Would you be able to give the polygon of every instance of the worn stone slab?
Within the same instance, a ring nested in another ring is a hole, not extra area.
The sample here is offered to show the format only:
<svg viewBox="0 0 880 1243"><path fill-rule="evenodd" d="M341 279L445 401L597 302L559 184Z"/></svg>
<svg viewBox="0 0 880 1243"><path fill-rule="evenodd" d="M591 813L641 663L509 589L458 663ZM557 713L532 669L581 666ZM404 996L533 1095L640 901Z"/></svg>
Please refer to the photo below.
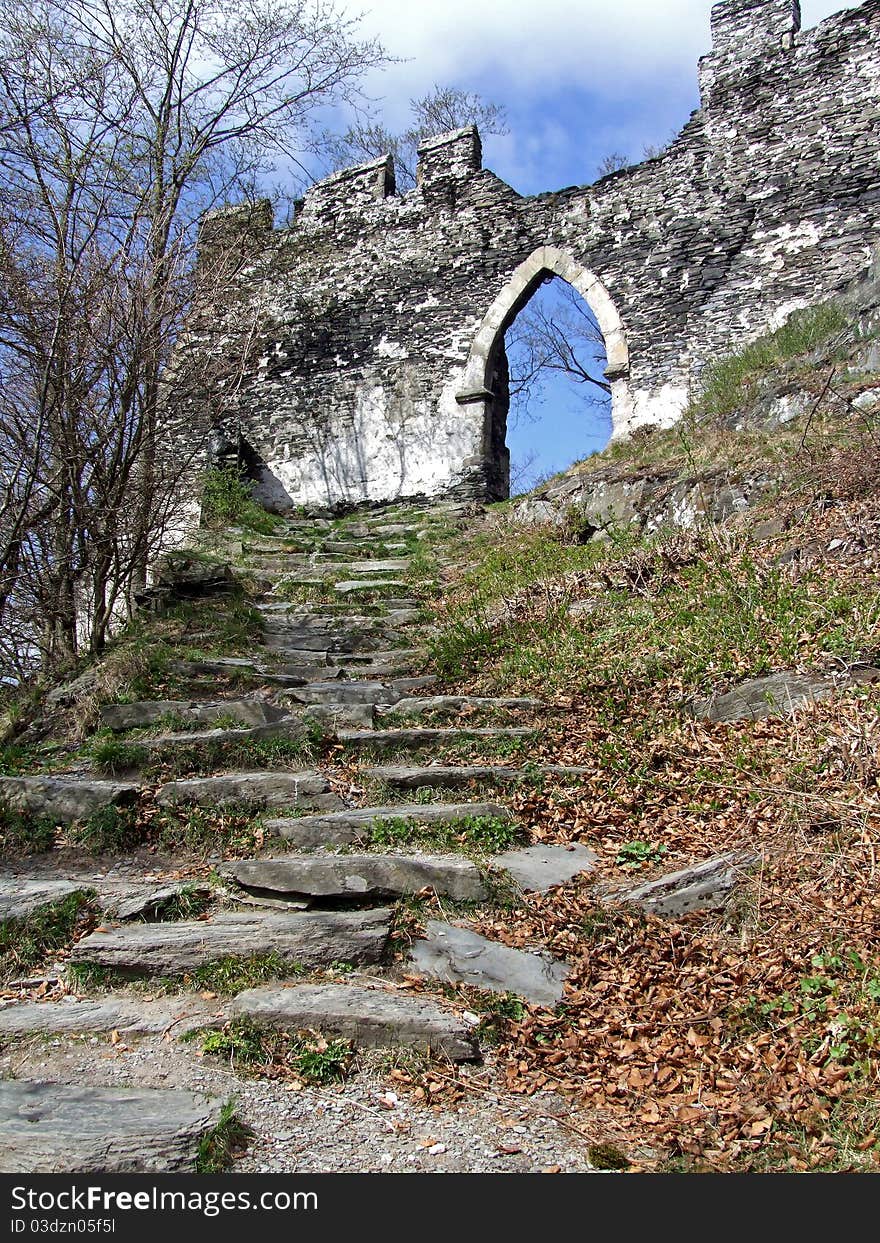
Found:
<svg viewBox="0 0 880 1243"><path fill-rule="evenodd" d="M228 1017L221 1002L204 999L197 995L168 996L149 1000L112 994L88 999L66 996L56 1001L13 1003L0 1011L0 1035L77 1033L117 1031L121 1034L161 1034L166 1032L178 1036L199 1027L222 1025Z"/></svg>
<svg viewBox="0 0 880 1243"><path fill-rule="evenodd" d="M70 959L139 974L175 975L227 956L243 957L275 953L286 960L309 966L340 962L375 962L381 957L389 934L391 911L382 907L363 911L282 913L219 913L209 920L132 924L92 933L74 945Z"/></svg>
<svg viewBox="0 0 880 1243"><path fill-rule="evenodd" d="M296 807L330 810L341 807L342 801L323 774L312 771L279 772L269 771L235 772L216 776L176 780L165 784L158 790L157 801L164 806L180 803L193 803L204 806L245 805L252 807Z"/></svg>
<svg viewBox="0 0 880 1243"><path fill-rule="evenodd" d="M694 910L715 908L723 905L735 885L741 869L754 862L757 856L744 852L730 852L630 889L613 897L614 903L638 905L648 913L660 916L675 918Z"/></svg>
<svg viewBox="0 0 880 1243"><path fill-rule="evenodd" d="M767 677L748 680L725 694L694 700L690 706L694 716L722 723L771 717L783 717L793 712L828 698L835 692L835 681L831 678L793 673L777 673Z"/></svg>
<svg viewBox="0 0 880 1243"><path fill-rule="evenodd" d="M304 715L318 723L325 732L332 733L341 728L372 728L375 718L375 707L371 704L343 701L337 702L330 701L308 705L304 709Z"/></svg>
<svg viewBox="0 0 880 1243"><path fill-rule="evenodd" d="M596 853L581 845L571 846L535 845L495 855L491 861L492 868L501 868L508 872L525 892L543 892L557 885L564 884L576 876L590 871L594 868L598 858Z"/></svg>
<svg viewBox="0 0 880 1243"><path fill-rule="evenodd" d="M350 563L346 568L351 572L358 574L383 573L393 573L399 571L406 571L411 563L411 558L388 558L384 559L364 559Z"/></svg>
<svg viewBox="0 0 880 1243"><path fill-rule="evenodd" d="M543 706L540 700L529 698L514 698L440 695L405 698L401 698L389 709L394 715L414 718L436 711L463 711L469 709L492 711L536 710Z"/></svg>
<svg viewBox="0 0 880 1243"><path fill-rule="evenodd" d="M279 693L285 702L295 702L301 704L335 704L346 703L375 705L379 704L390 705L394 703L400 698L400 694L395 691L391 682L335 680L337 681L319 681L303 687Z"/></svg>
<svg viewBox="0 0 880 1243"><path fill-rule="evenodd" d="M260 740L280 737L294 739L305 738L308 732L306 723L302 714L292 715L282 714L278 721L249 728L219 728L202 732L181 731L137 739L137 745L149 750L157 750L169 747L207 746Z"/></svg>
<svg viewBox="0 0 880 1243"><path fill-rule="evenodd" d="M427 921L425 938L414 942L411 950L413 966L417 972L430 977L470 985L497 992L510 992L521 996L538 1005L554 1007L562 998L564 981L570 971L567 965L544 956L508 947L481 936L467 929L439 921Z"/></svg>
<svg viewBox="0 0 880 1243"><path fill-rule="evenodd" d="M356 594L362 592L370 592L390 589L404 590L407 584L399 580L385 579L365 579L361 580L344 580L334 583L333 588L336 594L344 596Z"/></svg>
<svg viewBox="0 0 880 1243"><path fill-rule="evenodd" d="M526 738L535 736L535 728L515 727L478 728L452 727L422 728L376 729L371 731L361 730L339 730L337 736L339 741L352 748L375 746L387 748L405 748L447 743L459 740L477 739Z"/></svg>
<svg viewBox="0 0 880 1243"><path fill-rule="evenodd" d="M90 886L67 879L50 880L38 879L33 880L18 877L0 880L0 921L24 919L41 907L61 901L72 894L82 891Z"/></svg>
<svg viewBox="0 0 880 1243"><path fill-rule="evenodd" d="M191 893L195 896L209 897L212 891L209 885L195 885L191 882L185 881L168 885L140 887L129 893L111 897L105 904L105 916L122 921L139 918L155 918L184 892Z"/></svg>
<svg viewBox="0 0 880 1243"><path fill-rule="evenodd" d="M233 718L243 726L255 727L276 722L288 715L283 708L261 699L252 698L202 703L191 701L145 701L104 705L101 709L102 722L114 731L150 727L160 722L165 717L172 715L195 723L210 724L222 718Z"/></svg>
<svg viewBox="0 0 880 1243"><path fill-rule="evenodd" d="M510 821L513 817L509 809L499 804L486 803L427 804L392 804L376 807L347 809L327 814L267 820L264 827L271 832L303 847L352 844L368 836L371 825L377 820L401 820L414 825L444 824L471 817L489 817Z"/></svg>
<svg viewBox="0 0 880 1243"><path fill-rule="evenodd" d="M360 769L362 778L382 781L392 789L443 788L459 788L475 782L495 784L504 784L541 776L562 781L569 779L575 780L591 771L584 767L548 766L534 766L527 769L498 766L475 765L471 766L437 765L416 766L396 765L373 765Z"/></svg>
<svg viewBox="0 0 880 1243"><path fill-rule="evenodd" d="M140 795L140 787L133 783L62 775L44 776L0 777L0 802L14 809L66 823L85 820L101 809L110 806L132 805Z"/></svg>
<svg viewBox="0 0 880 1243"><path fill-rule="evenodd" d="M218 1122L221 1103L187 1091L134 1088L102 1088L16 1080L0 1081L0 1172L28 1174L53 1173L155 1173L191 1169L199 1139Z"/></svg>
<svg viewBox="0 0 880 1243"><path fill-rule="evenodd" d="M296 985L288 988L258 988L239 994L232 1003L230 1013L292 1031L311 1031L347 1038L360 1047L407 1047L440 1054L454 1061L470 1061L480 1056L473 1033L459 1017L428 999L383 989L346 985Z"/></svg>
<svg viewBox="0 0 880 1243"><path fill-rule="evenodd" d="M291 855L278 858L238 861L224 866L223 872L247 888L308 897L353 897L366 898L414 894L427 887L456 901L481 901L487 894L478 869L470 860L457 855L353 853L333 854L320 853Z"/></svg>

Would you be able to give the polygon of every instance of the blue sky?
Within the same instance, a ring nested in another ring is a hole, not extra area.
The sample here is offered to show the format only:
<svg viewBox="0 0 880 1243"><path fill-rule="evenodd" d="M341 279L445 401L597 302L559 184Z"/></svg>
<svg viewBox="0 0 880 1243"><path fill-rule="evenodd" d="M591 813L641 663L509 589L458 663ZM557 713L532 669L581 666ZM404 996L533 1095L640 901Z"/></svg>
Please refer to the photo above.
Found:
<svg viewBox="0 0 880 1243"><path fill-rule="evenodd" d="M469 0L365 0L362 30L379 36L389 52L405 60L370 79L369 90L388 128L404 127L408 119L408 99L426 94L435 83L457 86L505 107L511 133L484 139L484 164L525 195L594 181L599 160L614 151L638 161L645 144L663 145L698 105L696 59L710 48L709 16L713 0L485 0L482 4ZM537 452L531 473L552 472L600 446L608 431L594 415L585 419L578 394L556 384L543 404L541 422L513 418L508 442L516 459ZM858 6L835 0L802 0L803 26L810 27L839 10Z"/></svg>

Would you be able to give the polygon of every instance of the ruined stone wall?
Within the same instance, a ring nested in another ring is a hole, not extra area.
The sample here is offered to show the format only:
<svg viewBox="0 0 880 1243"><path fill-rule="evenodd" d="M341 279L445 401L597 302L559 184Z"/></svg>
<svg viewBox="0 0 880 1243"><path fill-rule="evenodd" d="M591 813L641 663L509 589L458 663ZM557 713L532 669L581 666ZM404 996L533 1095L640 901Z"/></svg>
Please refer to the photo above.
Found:
<svg viewBox="0 0 880 1243"><path fill-rule="evenodd" d="M682 413L690 387L708 361L781 322L791 310L834 294L865 272L880 234L880 0L872 0L803 32L797 0L726 0L712 11L713 51L700 62L701 106L664 155L586 186L524 198L482 166L479 136L473 128L442 136L422 146L416 189L399 197L390 159L347 170L312 186L290 226L274 232L267 217L251 209L243 216L241 302L227 316L254 315L259 343L221 436L232 446L240 435L252 451L263 499L279 507L417 495L503 496L507 487L505 428L507 403L503 332L544 278L553 273L571 281L594 310L606 340L616 438L644 424L669 425ZM204 351L222 351L230 322L215 311L192 325ZM230 212L204 225L204 246L236 229Z"/></svg>

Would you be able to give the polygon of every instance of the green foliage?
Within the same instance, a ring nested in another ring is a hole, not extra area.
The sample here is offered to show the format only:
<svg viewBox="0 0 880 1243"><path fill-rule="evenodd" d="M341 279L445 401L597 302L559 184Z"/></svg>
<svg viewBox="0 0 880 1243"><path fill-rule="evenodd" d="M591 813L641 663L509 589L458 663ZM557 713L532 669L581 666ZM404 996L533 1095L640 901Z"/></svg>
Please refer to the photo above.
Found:
<svg viewBox="0 0 880 1243"><path fill-rule="evenodd" d="M692 410L702 416L722 417L745 405L753 398L760 379L786 362L804 355L825 344L851 326L851 313L838 303L828 302L796 312L776 331L764 336L713 364L704 374Z"/></svg>
<svg viewBox="0 0 880 1243"><path fill-rule="evenodd" d="M272 841L262 830L260 818L255 813L253 808L233 806L207 807L182 804L177 806L158 809L150 821L150 837L162 852L173 853L181 851L206 855L244 854L249 856Z"/></svg>
<svg viewBox="0 0 880 1243"><path fill-rule="evenodd" d="M880 1048L880 962L868 962L854 949L842 949L812 955L810 962L811 971L800 977L797 988L763 999L753 995L747 998L735 1016L746 1031L776 1030L781 1025L798 1025L805 1054L823 1064L839 1064L848 1068L852 1079L867 1073Z"/></svg>
<svg viewBox="0 0 880 1243"><path fill-rule="evenodd" d="M39 965L48 954L69 945L95 895L93 891L86 889L69 894L59 901L41 906L24 918L0 921L0 976L6 978Z"/></svg>
<svg viewBox="0 0 880 1243"><path fill-rule="evenodd" d="M514 821L488 816L471 816L440 824L417 824L402 818L377 819L371 824L370 837L372 846L383 847L412 844L439 850L461 850L489 854L501 852L522 839L523 831Z"/></svg>
<svg viewBox="0 0 880 1243"><path fill-rule="evenodd" d="M200 1174L219 1174L228 1170L238 1152L245 1148L248 1141L253 1135L253 1131L237 1117L235 1100L231 1099L223 1105L216 1125L200 1139L195 1160L195 1173Z"/></svg>
<svg viewBox="0 0 880 1243"><path fill-rule="evenodd" d="M174 922L194 919L209 909L213 901L213 894L206 889L195 884L183 885L180 890L157 910L155 919L160 922Z"/></svg>
<svg viewBox="0 0 880 1243"><path fill-rule="evenodd" d="M113 776L143 769L149 761L150 755L148 749L136 743L99 735L92 743L89 749L91 757L96 767L103 773Z"/></svg>
<svg viewBox="0 0 880 1243"><path fill-rule="evenodd" d="M269 513L253 499L251 487L233 467L210 470L204 478L202 498L202 519L208 526L221 527L231 525L238 525L260 534L271 535L279 526L281 519Z"/></svg>
<svg viewBox="0 0 880 1243"><path fill-rule="evenodd" d="M646 865L659 862L666 853L668 848L664 845L659 845L644 841L635 840L623 844L619 847L616 858L616 865L626 870L636 870Z"/></svg>
<svg viewBox="0 0 880 1243"><path fill-rule="evenodd" d="M227 994L237 993L271 980L284 979L301 972L302 968L297 964L283 958L275 952L246 956L226 956L205 964L190 972L185 973L184 982L197 991L204 990Z"/></svg>
<svg viewBox="0 0 880 1243"><path fill-rule="evenodd" d="M139 810L135 807L122 807L110 805L98 810L84 822L72 825L68 831L68 839L72 844L84 847L94 854L109 853L123 853L144 840L144 830L141 824Z"/></svg>
<svg viewBox="0 0 880 1243"><path fill-rule="evenodd" d="M275 1065L292 1071L306 1083L318 1085L341 1081L345 1078L352 1054L350 1042L343 1040L327 1040L313 1034L296 1034L260 1025L247 1018L239 1018L227 1023L221 1030L213 1030L200 1034L201 1048L204 1053L222 1057L235 1064L255 1070L266 1069Z"/></svg>
<svg viewBox="0 0 880 1243"><path fill-rule="evenodd" d="M0 859L6 859L45 852L51 849L54 843L56 827L53 821L46 817L36 817L27 812L19 811L7 806L0 805Z"/></svg>

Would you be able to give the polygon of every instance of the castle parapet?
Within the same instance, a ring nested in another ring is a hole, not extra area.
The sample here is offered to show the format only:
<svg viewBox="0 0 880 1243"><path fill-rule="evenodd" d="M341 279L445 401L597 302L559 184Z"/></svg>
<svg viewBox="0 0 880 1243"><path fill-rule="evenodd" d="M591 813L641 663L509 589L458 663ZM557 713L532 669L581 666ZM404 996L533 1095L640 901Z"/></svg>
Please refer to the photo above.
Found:
<svg viewBox="0 0 880 1243"><path fill-rule="evenodd" d="M261 252L274 228L274 213L271 201L267 197L250 203L237 204L206 212L199 222L198 239L199 264L203 265L213 257L228 256L234 254L241 258Z"/></svg>
<svg viewBox="0 0 880 1243"><path fill-rule="evenodd" d="M459 182L471 177L482 169L482 146L477 127L473 125L430 138L418 148L417 185L427 197L443 196Z"/></svg>
<svg viewBox="0 0 880 1243"><path fill-rule="evenodd" d="M393 160L389 154L379 159L337 172L311 186L306 193L302 209L303 216L332 216L344 211L369 205L393 195L395 191L395 177Z"/></svg>
<svg viewBox="0 0 880 1243"><path fill-rule="evenodd" d="M801 12L799 0L724 0L711 8L712 52L700 60L700 84L703 107L711 105L712 87L719 81L729 81L736 76L749 77L749 67L767 63L768 57L792 51L801 28Z"/></svg>

